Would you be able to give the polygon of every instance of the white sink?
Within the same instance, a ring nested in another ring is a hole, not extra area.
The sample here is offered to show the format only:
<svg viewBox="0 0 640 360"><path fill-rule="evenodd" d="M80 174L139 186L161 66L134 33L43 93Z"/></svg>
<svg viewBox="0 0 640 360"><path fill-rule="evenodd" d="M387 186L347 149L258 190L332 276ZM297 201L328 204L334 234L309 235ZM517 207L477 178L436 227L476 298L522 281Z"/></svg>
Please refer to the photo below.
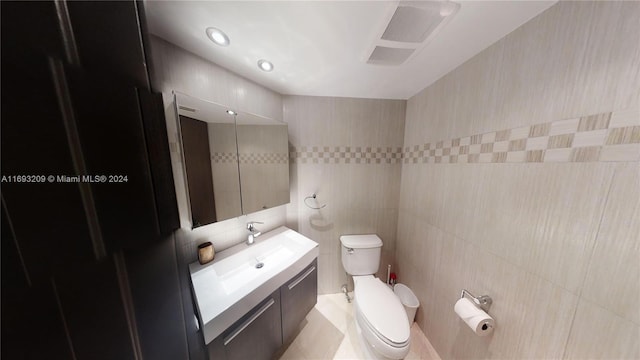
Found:
<svg viewBox="0 0 640 360"><path fill-rule="evenodd" d="M301 271L318 256L318 244L310 239L286 227L281 227L258 236L254 245L239 244L216 254L214 261L205 265L195 263L189 264L193 289L206 343L210 342L265 298Z"/></svg>

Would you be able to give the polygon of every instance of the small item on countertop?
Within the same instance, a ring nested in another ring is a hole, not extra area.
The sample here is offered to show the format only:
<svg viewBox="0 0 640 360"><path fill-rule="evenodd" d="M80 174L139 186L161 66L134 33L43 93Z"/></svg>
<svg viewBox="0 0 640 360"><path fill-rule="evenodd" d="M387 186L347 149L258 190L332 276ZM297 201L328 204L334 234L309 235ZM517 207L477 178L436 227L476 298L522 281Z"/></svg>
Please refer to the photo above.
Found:
<svg viewBox="0 0 640 360"><path fill-rule="evenodd" d="M390 275L390 285L395 286L395 285L397 282L397 278L396 274L392 272Z"/></svg>
<svg viewBox="0 0 640 360"><path fill-rule="evenodd" d="M215 252L213 246L211 242L206 242L204 243L199 245L198 248L198 259L200 264L205 264L213 260L214 258Z"/></svg>

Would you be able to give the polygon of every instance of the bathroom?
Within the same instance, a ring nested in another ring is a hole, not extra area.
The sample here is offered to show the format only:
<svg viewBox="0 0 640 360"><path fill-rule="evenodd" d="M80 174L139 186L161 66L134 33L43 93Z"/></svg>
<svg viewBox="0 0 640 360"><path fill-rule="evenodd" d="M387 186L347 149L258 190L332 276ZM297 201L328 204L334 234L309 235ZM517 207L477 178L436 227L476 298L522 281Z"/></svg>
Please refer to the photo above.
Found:
<svg viewBox="0 0 640 360"><path fill-rule="evenodd" d="M108 242L138 225L132 221L111 234L101 202L118 191L93 192L106 245L75 239L71 215L55 213L56 206L72 200L44 189L36 200L28 195L41 190L2 181L3 318L12 311L29 320L3 320L3 358L35 358L43 354L60 359L209 359L197 322L188 265L198 261L198 245L211 241L217 254L246 240L249 221L265 234L284 225L318 243L318 303L302 325L317 343L295 341L277 355L283 358L349 358L344 340L351 341L349 311L342 323L321 316L334 299L343 310L349 307L340 288L354 286L342 266L340 236L347 234L377 234L383 241L377 278L386 279L388 265L421 301L412 330L427 339L434 353L412 352L407 358L596 359L639 359L640 355L640 47L640 2L459 2L460 8L416 54L400 66L365 63L398 2L193 3L144 1L134 5L140 23L151 91L162 96L165 143L178 222L160 240L132 245ZM174 91L288 124L289 171L289 202L192 229L177 123L172 116ZM49 175L55 167L15 164L8 154L35 165L37 157L8 136L15 129L40 135L39 142L47 142L45 115L16 100L18 95L32 90L9 77L11 33L9 14L25 14L24 19L57 18L66 2L60 1L42 11L43 4L2 4L3 70L2 175ZM93 5L69 2L68 11L84 66L125 66L131 53L115 51L113 61L95 62L83 52L95 34L97 46L117 46L98 20L79 16ZM478 337L453 311L462 289L494 299L489 312L497 324L492 334ZM55 263L59 273L49 279L34 254L44 247L49 256L88 266L84 272ZM230 45L222 48L206 38L205 27L196 31L203 18L229 35ZM9 101L19 103L33 127L8 122ZM256 35L269 36L266 24L291 37L281 42L250 38ZM196 40L179 44L181 37L168 31L182 25ZM60 249L43 240L27 242L28 232L53 237ZM121 201L131 207L124 221L135 217L136 193ZM315 44L304 37L309 29L327 29ZM262 72L255 64L264 57L273 62L273 72ZM26 287L10 277L15 269L26 272ZM211 48L200 53L184 49L206 42ZM276 43L299 44L300 48L268 48ZM98 263L83 260L85 253L100 254ZM84 147L85 162L93 161L91 149ZM120 138L114 135L103 144L113 147ZM251 23L257 13L270 21ZM100 12L118 18L124 12L109 11ZM11 307L27 298L31 306ZM336 39L328 37L343 32L351 35ZM53 184L66 191L75 185ZM289 11L301 18L276 15ZM66 140L64 131L50 135ZM4 84L16 89L11 97ZM297 54L310 63L301 66ZM82 185L77 196L86 199ZM41 334L33 331L41 320ZM80 123L81 138L88 136ZM29 216L38 216L37 227Z"/></svg>

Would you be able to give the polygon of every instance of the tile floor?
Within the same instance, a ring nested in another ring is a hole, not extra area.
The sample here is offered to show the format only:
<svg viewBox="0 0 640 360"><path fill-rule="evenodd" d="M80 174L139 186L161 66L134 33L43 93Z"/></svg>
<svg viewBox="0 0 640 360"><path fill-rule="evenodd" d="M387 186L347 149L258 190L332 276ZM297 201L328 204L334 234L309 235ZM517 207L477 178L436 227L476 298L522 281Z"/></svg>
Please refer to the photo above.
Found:
<svg viewBox="0 0 640 360"><path fill-rule="evenodd" d="M354 321L353 304L346 301L343 293L335 294L319 295L317 304L307 316L305 321L301 324L299 333L294 340L287 345L276 355L275 359L285 360L320 359L365 359ZM406 359L411 360L415 359L440 360L440 358L418 326L414 323L411 328L411 349Z"/></svg>

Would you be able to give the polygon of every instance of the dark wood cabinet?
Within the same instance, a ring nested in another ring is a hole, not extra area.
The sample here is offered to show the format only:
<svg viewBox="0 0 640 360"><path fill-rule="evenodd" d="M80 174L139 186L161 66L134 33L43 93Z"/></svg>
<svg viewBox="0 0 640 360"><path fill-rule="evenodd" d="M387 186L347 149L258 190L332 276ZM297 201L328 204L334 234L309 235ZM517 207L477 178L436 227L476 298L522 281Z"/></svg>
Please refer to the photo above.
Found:
<svg viewBox="0 0 640 360"><path fill-rule="evenodd" d="M281 287L281 303L282 325L283 340L286 342L290 340L295 336L300 325L308 314L313 308L317 302L317 258L304 270L298 274L286 284Z"/></svg>
<svg viewBox="0 0 640 360"><path fill-rule="evenodd" d="M279 349L282 344L282 339L280 317L280 296L279 291L276 291L241 319L228 330L222 334L221 338L228 360L245 360L243 359L268 360Z"/></svg>
<svg viewBox="0 0 640 360"><path fill-rule="evenodd" d="M214 340L207 345L209 360L216 360L271 359L278 351L282 345L292 340L298 332L300 325L317 302L317 258L308 266L255 307Z"/></svg>
<svg viewBox="0 0 640 360"><path fill-rule="evenodd" d="M194 228L200 226L212 223L217 221L215 203L209 139L208 124L203 121L180 115L180 124L184 156L184 161L188 188L192 222Z"/></svg>

